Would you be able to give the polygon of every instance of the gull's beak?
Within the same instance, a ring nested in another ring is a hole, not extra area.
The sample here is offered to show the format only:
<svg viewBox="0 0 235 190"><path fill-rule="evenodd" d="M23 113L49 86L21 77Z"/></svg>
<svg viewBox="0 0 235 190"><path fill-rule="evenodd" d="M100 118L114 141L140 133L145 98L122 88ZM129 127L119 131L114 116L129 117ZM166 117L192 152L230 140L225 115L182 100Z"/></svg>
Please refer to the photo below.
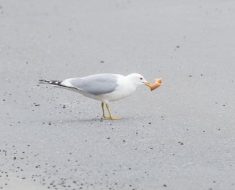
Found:
<svg viewBox="0 0 235 190"><path fill-rule="evenodd" d="M145 85L151 89L151 83L146 81L147 82L144 82Z"/></svg>

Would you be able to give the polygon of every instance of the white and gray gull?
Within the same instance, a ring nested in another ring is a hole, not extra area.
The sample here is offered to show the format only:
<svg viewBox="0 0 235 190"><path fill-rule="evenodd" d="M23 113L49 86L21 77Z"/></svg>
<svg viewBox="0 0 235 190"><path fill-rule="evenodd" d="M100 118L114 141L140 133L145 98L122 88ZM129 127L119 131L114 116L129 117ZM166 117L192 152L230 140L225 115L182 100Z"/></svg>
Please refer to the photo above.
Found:
<svg viewBox="0 0 235 190"><path fill-rule="evenodd" d="M42 83L50 84L52 85L61 87L70 90L77 92L85 96L96 100L101 101L102 110L104 119L111 119L109 120L119 119L118 117L114 117L111 113L108 105L110 101L114 101L122 99L130 95L135 91L137 87L144 84L149 87L150 83L146 81L146 79L141 75L137 73L132 73L126 76L118 74L105 73L103 74L97 74L79 78L69 78L62 81L54 80L38 80ZM107 110L109 115L107 117L105 114L105 106Z"/></svg>

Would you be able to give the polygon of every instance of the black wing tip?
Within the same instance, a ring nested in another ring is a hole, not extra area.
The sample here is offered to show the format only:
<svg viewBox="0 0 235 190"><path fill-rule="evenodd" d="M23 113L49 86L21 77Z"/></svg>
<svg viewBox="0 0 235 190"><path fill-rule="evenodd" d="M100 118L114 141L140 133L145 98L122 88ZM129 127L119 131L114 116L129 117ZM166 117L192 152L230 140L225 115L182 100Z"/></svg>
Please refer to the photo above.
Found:
<svg viewBox="0 0 235 190"><path fill-rule="evenodd" d="M40 79L39 82L39 84L45 84L51 82L49 81L44 79Z"/></svg>
<svg viewBox="0 0 235 190"><path fill-rule="evenodd" d="M41 84L48 84L57 85L61 85L61 81L55 80L50 80L40 79L39 82Z"/></svg>

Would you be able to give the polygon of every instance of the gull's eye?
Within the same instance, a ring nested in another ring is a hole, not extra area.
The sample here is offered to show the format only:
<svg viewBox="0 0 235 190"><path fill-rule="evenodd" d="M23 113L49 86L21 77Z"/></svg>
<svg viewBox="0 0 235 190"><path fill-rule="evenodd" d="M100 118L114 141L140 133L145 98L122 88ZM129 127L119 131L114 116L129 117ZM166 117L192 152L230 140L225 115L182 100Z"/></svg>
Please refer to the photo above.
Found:
<svg viewBox="0 0 235 190"><path fill-rule="evenodd" d="M143 80L142 76L141 78L140 76L140 80Z"/></svg>

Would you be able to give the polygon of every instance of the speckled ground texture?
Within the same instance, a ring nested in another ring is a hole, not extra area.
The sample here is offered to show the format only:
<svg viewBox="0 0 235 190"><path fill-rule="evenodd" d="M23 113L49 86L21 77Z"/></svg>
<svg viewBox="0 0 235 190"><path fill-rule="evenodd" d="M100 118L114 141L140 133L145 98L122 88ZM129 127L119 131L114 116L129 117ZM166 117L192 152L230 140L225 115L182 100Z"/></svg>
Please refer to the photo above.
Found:
<svg viewBox="0 0 235 190"><path fill-rule="evenodd" d="M235 2L227 0L182 0L176 1L164 0L103 0L99 1L55 0L0 0L0 164L0 189L7 190L139 190L235 190L235 184L235 39ZM124 100L110 104L112 111L124 119L116 121L102 121L100 103L69 91L38 84L38 79L62 79L106 72L127 74L133 72L138 72L144 75L146 79L152 81L156 78L162 77L164 85L151 93L146 87L140 87L134 95Z"/></svg>

